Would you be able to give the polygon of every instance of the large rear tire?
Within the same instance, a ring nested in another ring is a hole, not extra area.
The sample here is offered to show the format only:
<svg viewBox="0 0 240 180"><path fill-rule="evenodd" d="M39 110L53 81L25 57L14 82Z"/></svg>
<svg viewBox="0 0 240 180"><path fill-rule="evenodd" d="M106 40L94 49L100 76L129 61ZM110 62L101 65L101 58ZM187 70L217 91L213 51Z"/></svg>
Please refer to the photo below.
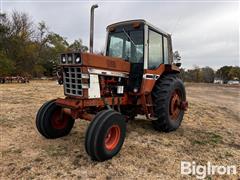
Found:
<svg viewBox="0 0 240 180"><path fill-rule="evenodd" d="M124 142L126 131L126 124L124 116L117 112L112 110L104 110L99 112L91 122L87 130L85 140L85 147L86 151L91 158L93 160L100 161L104 161L110 159L117 154L120 150Z"/></svg>
<svg viewBox="0 0 240 180"><path fill-rule="evenodd" d="M69 134L73 126L75 121L70 115L66 114L62 111L62 107L56 105L55 100L51 100L43 104L41 108L39 110L36 117L36 127L40 134L49 139L53 139L65 136Z"/></svg>
<svg viewBox="0 0 240 180"><path fill-rule="evenodd" d="M153 125L156 130L161 131L168 132L176 130L181 124L184 114L184 110L183 105L186 101L186 97L185 88L183 83L182 80L177 77L177 75L173 74L167 74L163 76L156 82L156 83L152 93L152 97L154 106L154 111L155 115L158 119L152 122Z"/></svg>

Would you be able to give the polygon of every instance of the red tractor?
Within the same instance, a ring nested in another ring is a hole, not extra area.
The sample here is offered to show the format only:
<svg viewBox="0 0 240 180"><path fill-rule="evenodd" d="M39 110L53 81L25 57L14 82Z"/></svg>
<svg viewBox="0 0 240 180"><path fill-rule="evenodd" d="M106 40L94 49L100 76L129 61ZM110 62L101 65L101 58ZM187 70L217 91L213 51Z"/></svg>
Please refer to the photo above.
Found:
<svg viewBox="0 0 240 180"><path fill-rule="evenodd" d="M98 55L92 53L92 43L93 37L91 32L90 53L72 52L61 54L60 60L61 72L59 73L59 82L63 83L65 98L60 98L49 101L43 104L39 110L36 117L36 125L39 132L45 137L51 139L58 138L69 134L73 126L76 119L83 119L91 121L86 133L85 140L85 148L87 153L93 160L102 161L109 159L116 155L120 150L124 142L126 131L126 122L134 118L137 114L146 115L147 119L151 120L154 128L159 131L169 132L177 129L180 125L187 107L186 95L183 81L178 77L179 69L173 62L172 44L171 35L155 27L144 20L132 20L117 23L107 26L106 52L104 56Z"/></svg>

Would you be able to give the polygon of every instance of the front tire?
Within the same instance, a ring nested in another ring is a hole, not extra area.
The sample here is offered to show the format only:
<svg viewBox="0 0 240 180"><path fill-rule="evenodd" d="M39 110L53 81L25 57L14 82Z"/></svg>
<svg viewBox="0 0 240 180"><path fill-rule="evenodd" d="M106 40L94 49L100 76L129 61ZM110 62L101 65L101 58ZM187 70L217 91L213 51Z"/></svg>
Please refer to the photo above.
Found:
<svg viewBox="0 0 240 180"><path fill-rule="evenodd" d="M166 74L157 81L153 90L152 97L154 105L154 111L155 115L158 119L154 121L152 121L153 126L156 130L161 131L168 132L176 130L181 124L184 114L184 110L183 105L186 101L186 97L185 88L183 83L182 80L177 77L177 75L173 74Z"/></svg>
<svg viewBox="0 0 240 180"><path fill-rule="evenodd" d="M75 121L70 115L66 114L62 111L62 107L58 106L55 102L57 100L52 100L43 104L42 106L39 110L36 117L36 127L40 134L49 139L53 139L65 136L69 134L73 126Z"/></svg>
<svg viewBox="0 0 240 180"><path fill-rule="evenodd" d="M112 110L103 110L98 113L91 122L87 130L85 140L85 147L86 151L91 158L92 160L103 161L110 159L117 154L120 150L124 142L126 131L126 124L124 116L117 112Z"/></svg>

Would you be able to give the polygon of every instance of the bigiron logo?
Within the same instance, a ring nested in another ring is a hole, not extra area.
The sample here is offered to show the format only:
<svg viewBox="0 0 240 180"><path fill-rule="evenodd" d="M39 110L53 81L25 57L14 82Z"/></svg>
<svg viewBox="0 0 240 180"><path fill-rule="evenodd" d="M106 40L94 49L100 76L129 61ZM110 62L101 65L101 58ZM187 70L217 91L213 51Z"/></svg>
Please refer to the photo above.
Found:
<svg viewBox="0 0 240 180"><path fill-rule="evenodd" d="M229 165L225 166L221 165L214 165L210 162L207 162L207 165L197 165L195 161L191 162L185 161L181 161L181 174L184 175L193 175L198 179L203 179L207 177L207 176L218 175L236 175L237 173L237 169L235 165Z"/></svg>

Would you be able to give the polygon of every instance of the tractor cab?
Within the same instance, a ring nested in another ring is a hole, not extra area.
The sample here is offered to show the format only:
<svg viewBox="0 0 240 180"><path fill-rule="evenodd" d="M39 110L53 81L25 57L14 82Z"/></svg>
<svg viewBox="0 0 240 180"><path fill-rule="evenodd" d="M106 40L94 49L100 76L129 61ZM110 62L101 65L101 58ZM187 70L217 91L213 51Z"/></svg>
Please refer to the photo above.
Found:
<svg viewBox="0 0 240 180"><path fill-rule="evenodd" d="M155 70L162 64L171 64L172 60L172 56L171 41L171 36L163 31L155 27L144 20L131 20L112 24L107 27L107 37L106 50L105 55L107 56L120 58L130 63L130 68L129 85L130 91L138 92L140 88L142 82L142 78L145 70Z"/></svg>

